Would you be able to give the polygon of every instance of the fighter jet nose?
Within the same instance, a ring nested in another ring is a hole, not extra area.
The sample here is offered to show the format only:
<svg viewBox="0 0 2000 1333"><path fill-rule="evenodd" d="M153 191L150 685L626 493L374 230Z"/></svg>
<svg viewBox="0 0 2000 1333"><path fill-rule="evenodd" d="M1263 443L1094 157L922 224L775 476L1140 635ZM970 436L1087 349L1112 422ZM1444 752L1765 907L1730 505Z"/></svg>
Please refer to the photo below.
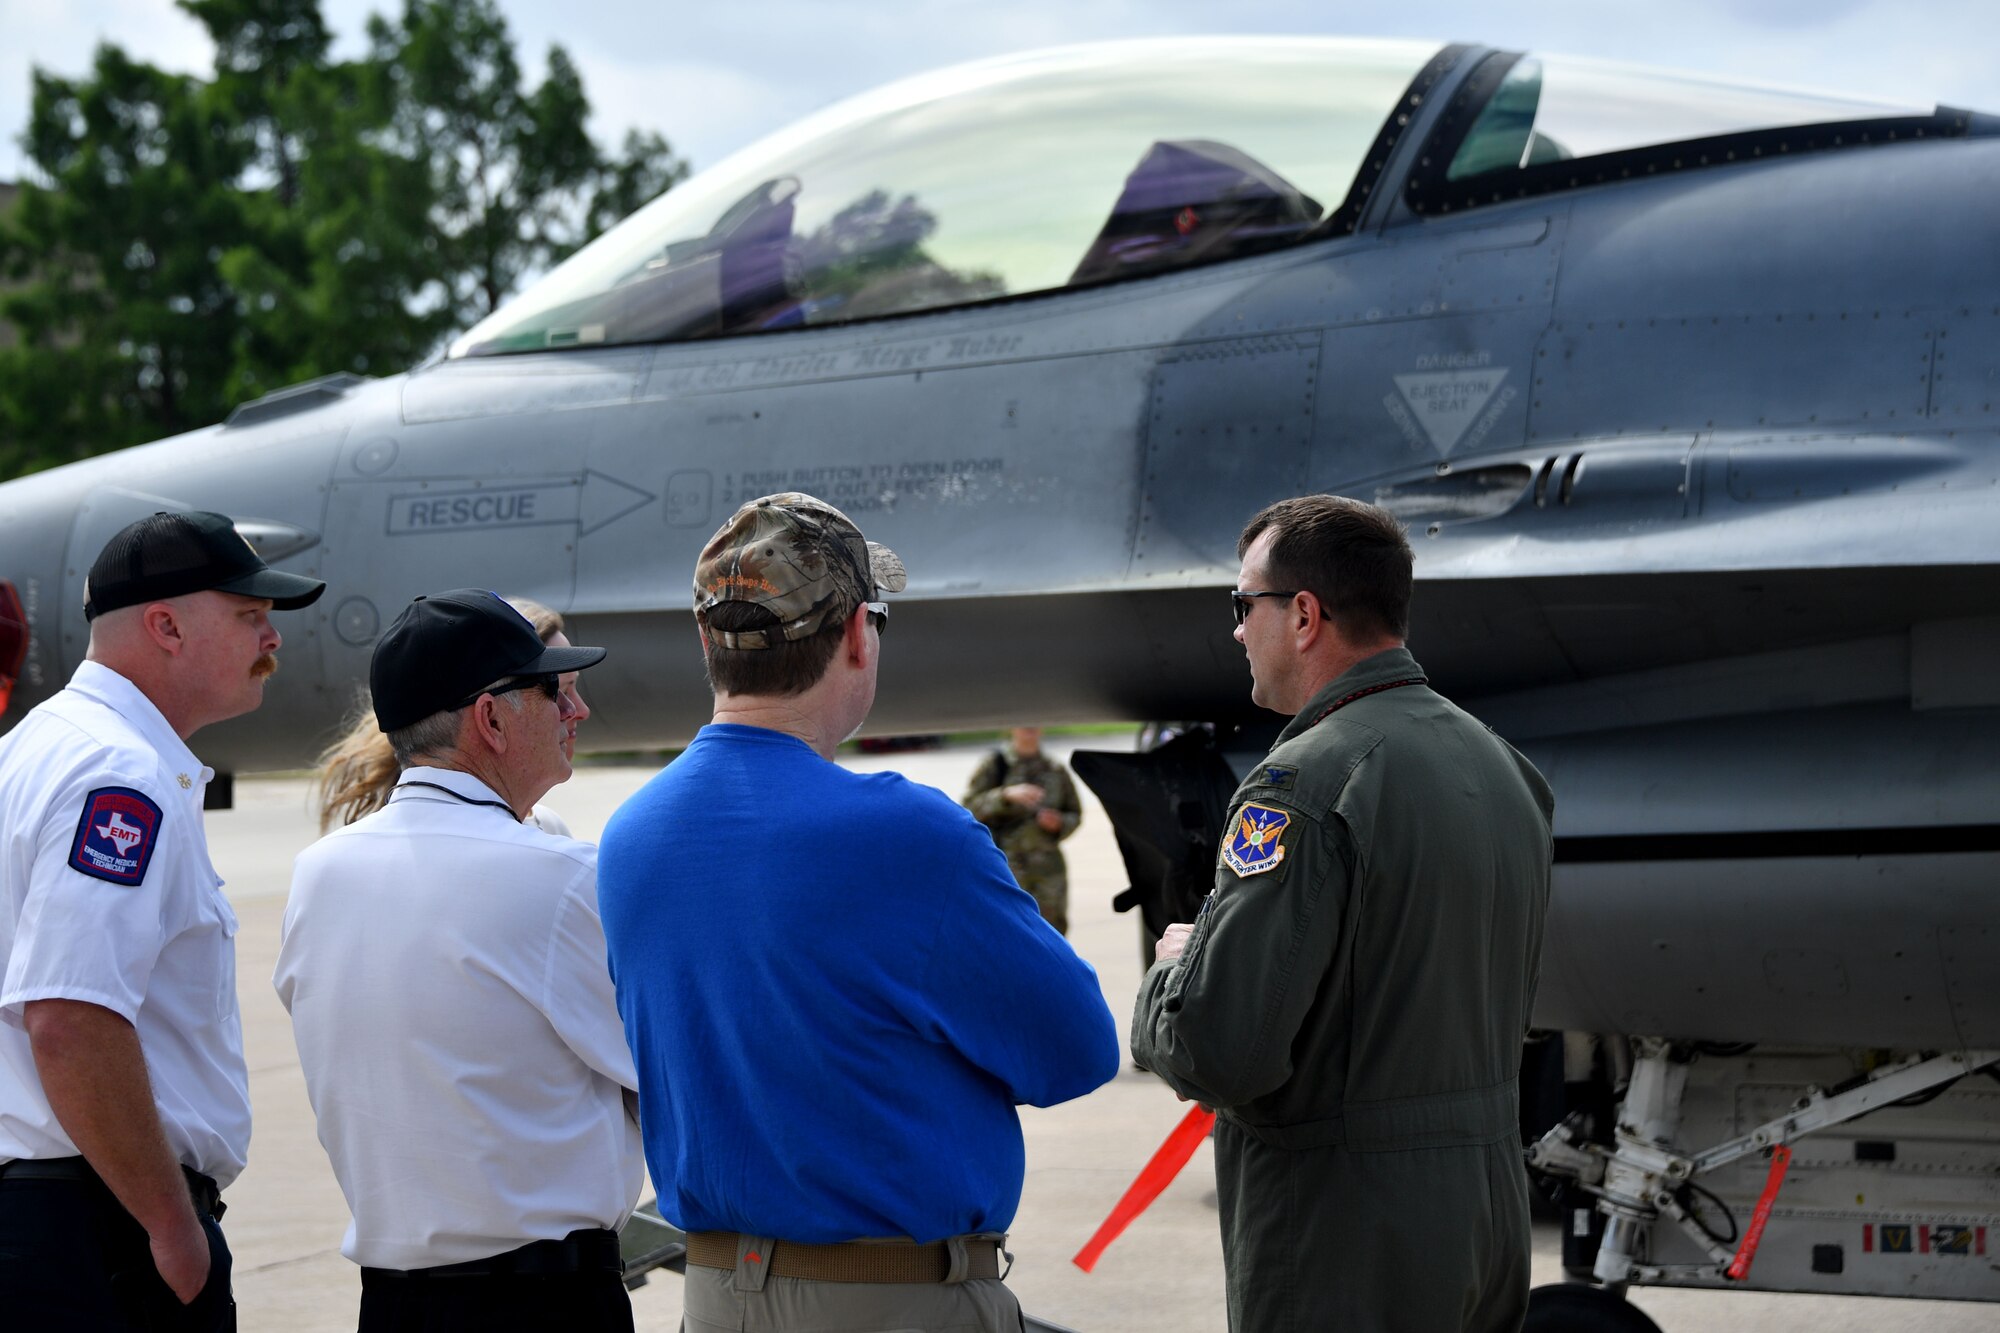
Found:
<svg viewBox="0 0 2000 1333"><path fill-rule="evenodd" d="M11 581L0 579L0 717L4 717L9 707L14 686L24 665L29 645L29 627L19 593Z"/></svg>

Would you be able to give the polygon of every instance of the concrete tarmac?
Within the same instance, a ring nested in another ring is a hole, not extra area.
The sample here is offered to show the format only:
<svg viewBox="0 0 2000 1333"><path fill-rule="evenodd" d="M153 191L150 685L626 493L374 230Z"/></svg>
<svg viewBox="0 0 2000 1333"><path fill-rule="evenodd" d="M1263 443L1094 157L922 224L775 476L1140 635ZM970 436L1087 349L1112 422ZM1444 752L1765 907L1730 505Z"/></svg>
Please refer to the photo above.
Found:
<svg viewBox="0 0 2000 1333"><path fill-rule="evenodd" d="M239 918L238 973L255 1122L249 1167L227 1195L241 1327L247 1332L330 1333L353 1328L359 1297L358 1269L339 1253L347 1212L316 1134L287 1018L270 984L293 857L317 835L303 780L243 778L236 785L237 808L208 816L211 852ZM1049 1109L1022 1108L1028 1163L1023 1199L1012 1233L1012 1285L1029 1313L1083 1333L1211 1333L1226 1326L1211 1152L1205 1144L1175 1182L1086 1275L1069 1262L1186 1109L1159 1081L1128 1068L1107 1086L1076 1102ZM1632 1299L1670 1333L1728 1328L1753 1333L1993 1333L2000 1316L1992 1306L1943 1302L1678 1291L1639 1291ZM1095 967L1123 1037L1141 971L1135 919L1114 914L1108 903L1127 884L1108 823L1086 788L1084 822L1069 844L1072 944ZM594 839L617 804L652 775L652 768L586 766L547 799L581 838ZM847 760L857 770L895 769L956 796L987 748L967 747ZM680 1325L681 1278L662 1270L632 1296L640 1333L670 1333ZM1559 1241L1552 1227L1536 1231L1535 1283L1560 1281ZM1124 748L1122 737L1096 737L1089 748ZM1065 755L1072 745L1051 737L1051 751Z"/></svg>

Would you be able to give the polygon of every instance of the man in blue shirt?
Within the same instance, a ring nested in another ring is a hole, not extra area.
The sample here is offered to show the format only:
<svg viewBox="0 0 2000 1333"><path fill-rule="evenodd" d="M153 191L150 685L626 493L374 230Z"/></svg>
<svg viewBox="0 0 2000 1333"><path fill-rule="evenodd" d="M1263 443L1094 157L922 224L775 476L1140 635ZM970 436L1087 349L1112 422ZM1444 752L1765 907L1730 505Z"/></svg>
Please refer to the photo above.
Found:
<svg viewBox="0 0 2000 1333"><path fill-rule="evenodd" d="M887 607L875 598L906 586L902 563L823 501L789 492L744 505L704 548L695 573L695 609L716 704L713 723L612 818L601 845L599 895L620 1011L639 1072L647 1158L665 1215L691 1233L685 1305L688 1332L812 1327L1019 1330L1019 1305L1001 1282L1004 1239L1021 1194L1025 1157L1016 1104L1050 1105L1085 1094L1116 1074L1116 1032L1093 971L1043 920L981 825L942 793L892 774L854 775L832 761L836 746L863 723L873 703Z"/></svg>

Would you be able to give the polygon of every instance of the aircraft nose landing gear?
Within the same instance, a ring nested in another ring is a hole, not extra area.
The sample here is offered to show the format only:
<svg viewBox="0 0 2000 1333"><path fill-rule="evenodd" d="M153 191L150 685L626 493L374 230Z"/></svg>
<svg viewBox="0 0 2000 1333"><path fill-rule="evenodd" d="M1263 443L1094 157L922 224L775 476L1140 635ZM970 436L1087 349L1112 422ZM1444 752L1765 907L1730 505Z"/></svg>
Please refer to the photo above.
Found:
<svg viewBox="0 0 2000 1333"><path fill-rule="evenodd" d="M1786 1264L1798 1264L1799 1228L1811 1224L1811 1206L1773 1213L1798 1140L1900 1102L1940 1094L1968 1073L1996 1065L2000 1050L1907 1055L1826 1086L1806 1086L1782 1113L1699 1151L1681 1147L1678 1140L1714 1133L1714 1113L1683 1112L1697 1046L1654 1038L1632 1041L1633 1065L1611 1144L1592 1141L1578 1115L1552 1128L1528 1152L1529 1167L1594 1197L1605 1224L1588 1281L1533 1291L1525 1328L1532 1333L1649 1333L1656 1325L1622 1299L1630 1285L1704 1286L1714 1288L1806 1289ZM1699 1181L1713 1171L1760 1155L1769 1160L1761 1188L1738 1179L1740 1205L1756 1201L1740 1231L1725 1200ZM1772 1261L1780 1269L1768 1277L1752 1274L1767 1227L1792 1235L1789 1250ZM1893 1176L1870 1180L1871 1194L1895 1187ZM1710 1228L1712 1209L1729 1222L1727 1235ZM1833 1168L1822 1151L1813 1168L1822 1178ZM1837 1243L1818 1246L1839 1254ZM1815 1272L1841 1273L1834 1265Z"/></svg>
<svg viewBox="0 0 2000 1333"><path fill-rule="evenodd" d="M1532 1291L1522 1333L1661 1333L1660 1327L1643 1312L1625 1301L1621 1292L1583 1283L1566 1283L1539 1287Z"/></svg>
<svg viewBox="0 0 2000 1333"><path fill-rule="evenodd" d="M1596 1196L1607 1221L1592 1274L1602 1286L1577 1281L1533 1290L1523 1333L1661 1333L1654 1321L1624 1299L1626 1284L1645 1255L1651 1227L1660 1215L1660 1204L1679 1183L1668 1151L1678 1124L1687 1074L1687 1061L1662 1040L1642 1039L1636 1042L1631 1080L1618 1117L1615 1149L1583 1141L1573 1124L1558 1125L1529 1153L1530 1164L1550 1174L1566 1176Z"/></svg>

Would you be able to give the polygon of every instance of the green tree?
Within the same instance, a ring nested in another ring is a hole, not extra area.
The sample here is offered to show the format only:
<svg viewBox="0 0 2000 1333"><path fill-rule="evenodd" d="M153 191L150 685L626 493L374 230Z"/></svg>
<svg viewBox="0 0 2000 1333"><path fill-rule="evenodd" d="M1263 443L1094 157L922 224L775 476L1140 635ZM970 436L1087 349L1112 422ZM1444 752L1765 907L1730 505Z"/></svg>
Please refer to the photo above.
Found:
<svg viewBox="0 0 2000 1333"><path fill-rule="evenodd" d="M438 249L430 233L430 175L422 159L399 153L383 143L395 113L393 81L377 61L329 62L330 37L315 0L179 0L208 29L217 49L213 94L227 107L245 141L249 164L246 199L253 239L224 253L220 270L238 295L243 324L235 345L229 395L243 401L296 381L342 370L371 375L401 369L422 358L449 327Z"/></svg>
<svg viewBox="0 0 2000 1333"><path fill-rule="evenodd" d="M689 165L673 153L668 142L657 133L628 130L621 154L601 164L585 217L585 228L582 242L596 237L688 176ZM553 257L564 258L578 246L572 244L555 252Z"/></svg>
<svg viewBox="0 0 2000 1333"><path fill-rule="evenodd" d="M299 205L301 164L312 152L311 134L316 122L300 116L300 93L321 74L332 40L316 0L176 0L179 7L204 25L216 48L213 92L255 142L255 164L273 174L272 192L278 203L287 210Z"/></svg>
<svg viewBox="0 0 2000 1333"><path fill-rule="evenodd" d="M15 326L17 345L0 350L0 477L217 422L235 405L295 381L334 371L389 374L418 362L450 332L488 314L530 273L554 262L687 173L659 135L629 134L620 154L605 154L590 137L583 81L564 51L552 46L541 85L525 88L511 38L492 0L408 0L399 22L371 18L367 56L336 62L318 0L176 0L211 33L217 56L212 80L169 74L104 45L87 76L68 80L37 69L26 149L37 173L0 226L0 317Z"/></svg>
<svg viewBox="0 0 2000 1333"><path fill-rule="evenodd" d="M0 469L11 474L207 424L227 412L226 379L239 320L235 295L220 272L221 254L250 237L243 199L234 186L247 165L241 143L196 79L166 73L100 46L90 77L69 81L36 70L26 149L49 184L27 184L0 239L0 266L19 286L0 306L19 334L19 344L0 356Z"/></svg>
<svg viewBox="0 0 2000 1333"><path fill-rule="evenodd" d="M396 86L396 137L405 155L430 161L434 231L445 267L453 276L449 299L461 327L492 313L526 275L558 261L640 203L684 178L688 170L658 135L628 134L621 157L603 155L586 131L590 107L575 65L559 44L548 49L546 76L538 87L526 87L506 23L493 0L407 0L400 21L371 18L369 29L374 59Z"/></svg>

